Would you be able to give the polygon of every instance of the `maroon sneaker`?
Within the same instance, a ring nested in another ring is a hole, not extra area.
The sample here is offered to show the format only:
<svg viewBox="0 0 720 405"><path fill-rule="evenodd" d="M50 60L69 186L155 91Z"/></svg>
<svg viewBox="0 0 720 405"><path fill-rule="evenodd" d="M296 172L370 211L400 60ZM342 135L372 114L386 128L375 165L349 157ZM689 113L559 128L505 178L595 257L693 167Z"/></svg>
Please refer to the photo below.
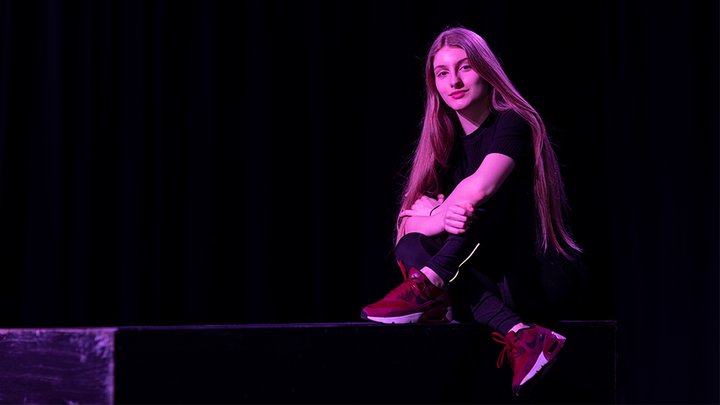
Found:
<svg viewBox="0 0 720 405"><path fill-rule="evenodd" d="M438 287L431 283L423 273L414 268L410 268L407 277L404 282L392 290L381 300L367 306L361 311L361 318L371 321L388 324L425 323L449 323L452 319L452 313L449 294L447 289Z"/></svg>
<svg viewBox="0 0 720 405"><path fill-rule="evenodd" d="M514 394L518 396L522 390L538 380L550 367L556 360L556 356L565 343L566 338L559 334L541 326L534 325L529 328L524 328L515 333L510 331L505 338L499 332L493 332L492 336L495 341L505 345L498 358L497 367L501 367L507 354L513 372L512 389Z"/></svg>

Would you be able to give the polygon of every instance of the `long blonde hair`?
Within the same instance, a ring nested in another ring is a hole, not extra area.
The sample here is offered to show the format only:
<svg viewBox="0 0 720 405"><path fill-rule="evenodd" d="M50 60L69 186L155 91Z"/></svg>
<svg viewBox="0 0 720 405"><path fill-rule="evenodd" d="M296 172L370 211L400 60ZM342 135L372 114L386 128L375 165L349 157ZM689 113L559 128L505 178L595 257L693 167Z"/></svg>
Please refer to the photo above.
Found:
<svg viewBox="0 0 720 405"><path fill-rule="evenodd" d="M527 121L531 127L534 152L534 196L537 222L538 248L544 253L550 246L569 259L582 250L573 238L565 221L565 214L568 208L567 200L557 158L548 138L545 126L539 114L517 91L483 38L473 31L459 27L446 29L435 39L428 52L425 69L426 101L421 133L414 152L410 174L406 180L401 197L400 210L409 209L415 201L423 195L436 195L442 191L441 174L446 168L454 145L457 118L454 113L442 100L436 89L433 68L433 58L443 46L462 48L467 54L469 63L489 85L490 91L489 95L491 108L496 111L513 110ZM398 221L398 236L402 231L402 223Z"/></svg>

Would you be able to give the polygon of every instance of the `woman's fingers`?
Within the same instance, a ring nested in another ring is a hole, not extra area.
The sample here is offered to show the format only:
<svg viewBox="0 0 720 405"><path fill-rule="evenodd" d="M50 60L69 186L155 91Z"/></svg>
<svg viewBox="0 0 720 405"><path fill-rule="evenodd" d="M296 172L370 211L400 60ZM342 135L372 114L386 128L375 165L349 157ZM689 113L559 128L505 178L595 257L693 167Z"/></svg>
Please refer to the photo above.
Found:
<svg viewBox="0 0 720 405"><path fill-rule="evenodd" d="M453 205L448 208L448 216L452 216L453 218L464 217L472 217L474 211L472 206L467 206Z"/></svg>
<svg viewBox="0 0 720 405"><path fill-rule="evenodd" d="M469 222L468 220L464 220L446 219L445 223L446 225L451 227L464 229L468 227L469 226Z"/></svg>
<svg viewBox="0 0 720 405"><path fill-rule="evenodd" d="M467 229L464 227L457 227L446 224L445 229L446 232L453 234L460 234L464 233Z"/></svg>

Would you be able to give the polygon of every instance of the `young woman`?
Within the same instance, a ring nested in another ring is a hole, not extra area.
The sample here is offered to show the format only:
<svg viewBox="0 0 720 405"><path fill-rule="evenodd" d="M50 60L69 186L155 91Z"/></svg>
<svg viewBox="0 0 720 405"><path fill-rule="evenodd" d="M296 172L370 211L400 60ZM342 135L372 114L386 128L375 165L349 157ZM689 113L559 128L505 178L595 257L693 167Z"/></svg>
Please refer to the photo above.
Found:
<svg viewBox="0 0 720 405"><path fill-rule="evenodd" d="M536 322L549 320L583 288L585 272L579 257L581 250L573 239L565 218L566 198L557 160L540 115L516 90L485 41L475 32L460 27L448 29L438 35L428 52L425 71L427 96L422 129L402 196L397 229L396 258L406 280L379 301L363 308L361 318L383 323L450 322L454 312L457 319L479 322L494 329L493 338L505 346L498 360L498 368L508 354L514 374L512 388L516 395L552 363L566 339L558 333L541 326Z"/></svg>

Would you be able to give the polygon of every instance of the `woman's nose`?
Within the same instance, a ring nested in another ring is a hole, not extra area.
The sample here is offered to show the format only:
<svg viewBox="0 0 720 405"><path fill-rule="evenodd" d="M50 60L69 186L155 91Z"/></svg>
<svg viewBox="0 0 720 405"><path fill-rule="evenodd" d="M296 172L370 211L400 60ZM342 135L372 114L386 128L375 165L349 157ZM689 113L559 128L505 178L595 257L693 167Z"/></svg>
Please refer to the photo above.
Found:
<svg viewBox="0 0 720 405"><path fill-rule="evenodd" d="M455 74L453 74L451 78L451 87L456 88L461 88L463 85L463 83L459 75Z"/></svg>

